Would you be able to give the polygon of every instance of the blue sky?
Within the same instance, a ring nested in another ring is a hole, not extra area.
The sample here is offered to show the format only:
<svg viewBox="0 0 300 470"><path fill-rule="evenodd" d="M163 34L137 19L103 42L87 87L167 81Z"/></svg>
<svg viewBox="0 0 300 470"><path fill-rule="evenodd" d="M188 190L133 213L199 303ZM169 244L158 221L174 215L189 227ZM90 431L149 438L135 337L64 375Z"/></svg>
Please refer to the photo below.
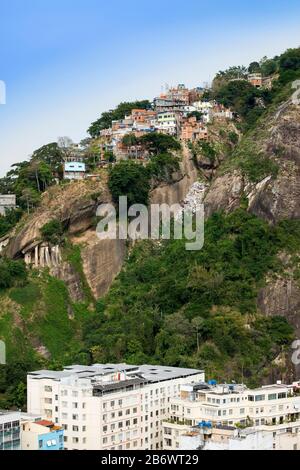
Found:
<svg viewBox="0 0 300 470"><path fill-rule="evenodd" d="M0 177L6 172L11 164L28 158L32 151L42 145L57 140L57 136L68 135L76 142L85 136L90 123L104 111L117 105L120 101L154 97L164 84L186 83L190 88L211 80L216 72L231 65L247 64L253 60L281 53L288 47L298 47L300 43L299 25L300 13L300 2L296 0L238 0L184 0L109 0L0 0L0 79L5 81L7 89L7 104L0 106Z"/></svg>

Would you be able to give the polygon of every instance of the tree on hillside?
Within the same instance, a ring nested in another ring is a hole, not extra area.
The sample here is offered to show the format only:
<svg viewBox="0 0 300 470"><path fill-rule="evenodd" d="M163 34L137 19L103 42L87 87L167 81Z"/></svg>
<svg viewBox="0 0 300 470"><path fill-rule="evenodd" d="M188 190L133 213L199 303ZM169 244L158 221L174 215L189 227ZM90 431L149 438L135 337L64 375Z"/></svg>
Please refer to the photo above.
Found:
<svg viewBox="0 0 300 470"><path fill-rule="evenodd" d="M132 146L137 145L138 141L138 140L134 133L129 133L124 136L122 140L122 144L127 147L131 147Z"/></svg>
<svg viewBox="0 0 300 470"><path fill-rule="evenodd" d="M32 155L31 160L43 162L50 166L52 172L58 176L62 176L62 170L63 160L64 154L62 150L56 142L54 142L45 145L34 151Z"/></svg>
<svg viewBox="0 0 300 470"><path fill-rule="evenodd" d="M143 146L153 155L157 155L160 153L165 153L169 151L177 151L181 149L181 145L174 137L160 133L154 132L153 133L149 133L139 138L138 142Z"/></svg>
<svg viewBox="0 0 300 470"><path fill-rule="evenodd" d="M261 65L257 62L254 62L250 63L250 64L248 68L248 72L251 73L256 73L261 71L260 66Z"/></svg>
<svg viewBox="0 0 300 470"><path fill-rule="evenodd" d="M220 88L214 95L214 97L218 102L231 109L244 119L247 124L253 124L262 112L264 108L264 104L270 100L270 92L267 90L260 90L258 89L248 82L243 80L236 80L228 83Z"/></svg>
<svg viewBox="0 0 300 470"><path fill-rule="evenodd" d="M269 76L275 74L278 70L279 65L278 61L278 57L272 58L274 59L269 59L266 57L264 57L260 62L260 68L263 75L264 76Z"/></svg>
<svg viewBox="0 0 300 470"><path fill-rule="evenodd" d="M215 78L214 79L212 85L212 87L215 92L221 87L225 85L232 80L245 79L246 79L247 75L247 68L243 66L233 66L226 69L228 70L223 71L219 71Z"/></svg>
<svg viewBox="0 0 300 470"><path fill-rule="evenodd" d="M128 200L128 206L135 204L148 204L148 197L150 189L149 176L147 169L143 166L130 161L122 161L114 166L110 171L108 185L115 203L119 203L119 196L127 196Z"/></svg>
<svg viewBox="0 0 300 470"><path fill-rule="evenodd" d="M32 188L29 188L31 187L23 189L23 190L20 197L20 201L21 207L25 207L27 211L28 215L30 212L30 210L34 208L39 204L40 200L40 196L38 192Z"/></svg>

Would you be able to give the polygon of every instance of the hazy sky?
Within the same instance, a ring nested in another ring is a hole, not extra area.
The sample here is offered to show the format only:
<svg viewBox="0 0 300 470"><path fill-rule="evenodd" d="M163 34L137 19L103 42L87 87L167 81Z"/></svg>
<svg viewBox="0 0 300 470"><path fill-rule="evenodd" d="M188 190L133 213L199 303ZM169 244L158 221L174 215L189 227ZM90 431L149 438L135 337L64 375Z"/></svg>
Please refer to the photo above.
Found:
<svg viewBox="0 0 300 470"><path fill-rule="evenodd" d="M231 65L246 64L265 55L273 56L282 52L289 47L298 47L300 43L299 21L300 17L300 2L296 0L218 0L212 1L184 0L0 0L0 80L5 81L7 89L7 104L0 106L0 176L4 175L12 163L26 159L39 146L57 140L57 136L68 135L76 142L85 136L87 127L104 111L113 107L123 100L150 99L160 92L163 85L182 83L192 87L211 80L216 72Z"/></svg>

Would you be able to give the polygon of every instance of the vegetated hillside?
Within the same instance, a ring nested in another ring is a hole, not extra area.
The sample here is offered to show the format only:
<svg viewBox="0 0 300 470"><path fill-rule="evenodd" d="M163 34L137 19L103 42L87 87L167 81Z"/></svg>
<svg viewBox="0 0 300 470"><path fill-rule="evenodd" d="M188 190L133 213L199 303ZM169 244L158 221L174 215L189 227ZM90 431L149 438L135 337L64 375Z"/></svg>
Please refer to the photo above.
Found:
<svg viewBox="0 0 300 470"><path fill-rule="evenodd" d="M299 50L292 50L268 64L264 62L261 67L268 67L279 76L271 92L258 91L247 83L235 79L235 70L222 73L212 90L213 96L237 113L239 118L229 126L210 126L210 143L183 149L182 163L172 157L165 146L170 144L179 151L178 144L156 135L150 137L149 148L153 153L148 171L132 162L117 163L107 174L100 175L98 182L83 182L46 189L53 181L48 167L38 166L40 192L38 200L26 190L29 181L35 184L36 162L22 164L15 171L24 208L38 207L32 214L7 221L4 232L12 228L5 255L14 261L1 260L0 337L7 342L8 364L0 368L0 391L3 395L0 406L24 406L26 371L39 367L57 367L73 362L127 361L132 363L149 362L205 368L208 376L226 380L244 380L249 384L281 378L289 380L299 373L289 361L291 342L300 331L299 238L299 154L299 106L291 102L291 82L300 75ZM184 241L140 242L132 249L121 273L108 291L126 256L125 243L95 240L95 210L100 202L116 201L119 194L127 194L132 202L180 202L196 177L193 163L197 165L200 178L210 185L205 200L207 218L204 249L198 252L186 252ZM22 260L25 255L32 256L36 247L49 248L59 246L61 259L59 263L25 272ZM114 117L110 114L93 126L95 134ZM3 182L5 188L14 186L16 179L12 176Z"/></svg>
<svg viewBox="0 0 300 470"><path fill-rule="evenodd" d="M144 242L136 246L124 268L105 299L98 302L96 315L88 321L85 331L85 341L93 353L93 360L97 362L108 361L151 362L193 367L204 367L210 377L226 380L245 380L251 384L277 376L290 377L293 373L292 369L287 367L282 354L289 349L294 333L287 320L279 316L265 317L257 307L257 295L264 282L264 276L271 271L275 274L283 272L283 267L277 255L282 249L293 251L300 241L299 222L291 222L273 227L243 209L239 209L229 215L215 214L206 221L205 246L200 252L186 252L184 241Z"/></svg>
<svg viewBox="0 0 300 470"><path fill-rule="evenodd" d="M133 362L148 361L205 368L210 376L225 380L245 380L249 383L267 382L278 378L290 380L298 376L299 371L290 361L292 341L300 331L299 236L299 160L300 150L299 130L300 106L292 102L292 81L300 77L300 49L288 51L268 64L278 74L272 91L259 91L240 80L231 81L232 75L222 74L222 85L212 94L240 115L236 125L244 134L240 141L235 130L231 128L233 148L226 148L220 139L191 149L202 176L212 182L204 200L207 217L204 249L200 252L186 253L183 242L173 241L160 244L142 244L135 248L129 261L104 301L99 302L94 320L86 326L85 340L89 348L93 348L94 361L128 360Z"/></svg>
<svg viewBox="0 0 300 470"><path fill-rule="evenodd" d="M190 171L192 164L186 151L182 160L179 152L175 157L167 153L155 155L146 169L141 165L130 162L122 162L108 171L99 170L97 181L87 180L51 186L41 194L39 206L29 214L25 213L9 234L9 242L3 252L0 262L0 338L5 341L7 350L7 366L0 366L0 408L25 405L25 381L27 371L43 367L54 368L73 363L91 363L91 353L83 341L82 333L86 320L94 313L96 299L106 294L113 280L120 270L126 255L126 242L122 240L99 240L96 235L96 210L99 204L112 202L112 197L117 199L119 190L134 200L141 195L135 186L143 175L149 194L144 191L145 203L152 189L158 191L150 194L153 201L162 200L171 194L175 202L179 202L189 189ZM181 151L180 144L172 138L159 136L158 145L171 144ZM24 261L29 259L31 263L26 270ZM53 247L59 258L51 256ZM49 255L45 259L45 249ZM111 191L108 188L108 178Z"/></svg>

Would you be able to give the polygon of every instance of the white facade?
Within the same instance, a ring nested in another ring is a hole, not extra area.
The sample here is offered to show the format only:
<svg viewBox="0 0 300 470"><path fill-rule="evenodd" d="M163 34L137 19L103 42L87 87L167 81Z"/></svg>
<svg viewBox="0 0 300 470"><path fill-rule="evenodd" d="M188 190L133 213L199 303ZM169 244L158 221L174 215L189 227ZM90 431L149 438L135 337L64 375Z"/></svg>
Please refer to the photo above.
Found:
<svg viewBox="0 0 300 470"><path fill-rule="evenodd" d="M0 195L0 214L1 216L5 216L7 211L14 209L16 209L16 195L10 194L6 195Z"/></svg>
<svg viewBox="0 0 300 470"><path fill-rule="evenodd" d="M179 450L272 450L300 450L300 421L290 424L270 426L263 426L248 428L241 430L232 427L220 426L209 429L193 428L182 434L179 438Z"/></svg>
<svg viewBox="0 0 300 470"><path fill-rule="evenodd" d="M165 112L161 113L157 114L156 126L155 126L158 131L167 134L171 135L176 136L178 131L179 125L178 116L176 113L172 112Z"/></svg>
<svg viewBox="0 0 300 470"><path fill-rule="evenodd" d="M282 425L291 428L294 422L300 422L300 398L297 385L283 385L279 384L267 386L252 391L241 385L222 385L210 386L206 384L200 384L196 386L189 384L181 387L181 397L170 399L170 417L168 422L163 423L164 430L163 435L164 449L173 450L180 447L180 437L188 432L191 428L199 425L199 423L205 422L212 426L233 426L237 425L274 428L273 427Z"/></svg>
<svg viewBox="0 0 300 470"><path fill-rule="evenodd" d="M204 371L158 366L129 366L125 364L111 365L97 365L91 366L74 366L65 368L63 372L41 371L30 373L27 378L28 412L40 414L45 418L63 426L64 430L66 449L92 450L162 449L162 422L169 416L169 400L173 397L179 397L180 387L188 380L196 383L204 380Z"/></svg>

